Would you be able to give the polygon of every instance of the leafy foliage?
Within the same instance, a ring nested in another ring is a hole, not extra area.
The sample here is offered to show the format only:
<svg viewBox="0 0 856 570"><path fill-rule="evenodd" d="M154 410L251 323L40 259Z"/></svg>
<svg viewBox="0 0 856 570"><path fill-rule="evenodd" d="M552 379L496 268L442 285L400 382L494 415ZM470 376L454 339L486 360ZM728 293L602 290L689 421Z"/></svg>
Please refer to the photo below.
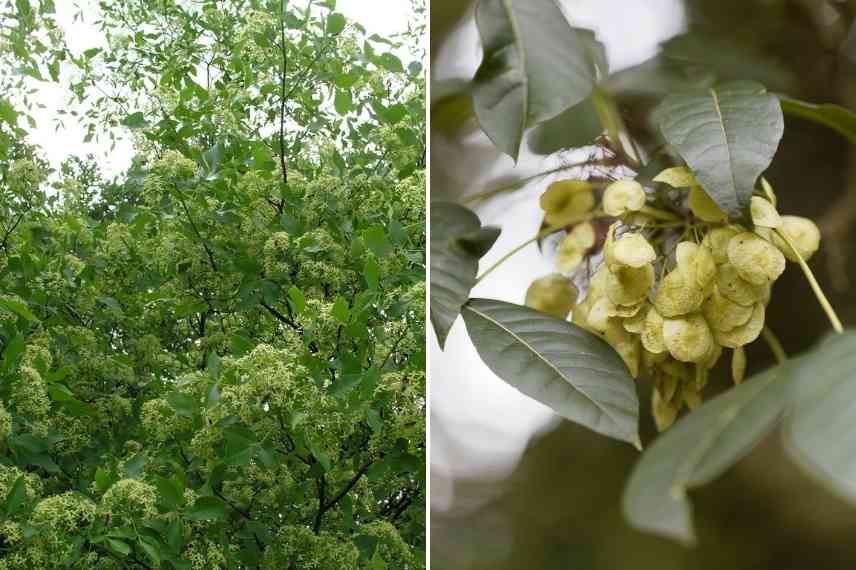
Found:
<svg viewBox="0 0 856 570"><path fill-rule="evenodd" d="M104 180L92 158L74 157L52 175L20 133L4 123L0 150L14 160L0 163L0 349L0 496L4 501L0 535L0 568L231 568L424 568L425 411L424 344L425 287L423 81L418 50L406 69L400 58L422 31L388 39L368 36L325 1L302 6L256 0L250 2L100 3L108 46L75 56L62 47L59 54L74 68L68 88L87 110L81 118L92 137L121 124L133 131L137 152L131 170L114 181ZM20 1L14 15L21 23L29 17Z"/></svg>

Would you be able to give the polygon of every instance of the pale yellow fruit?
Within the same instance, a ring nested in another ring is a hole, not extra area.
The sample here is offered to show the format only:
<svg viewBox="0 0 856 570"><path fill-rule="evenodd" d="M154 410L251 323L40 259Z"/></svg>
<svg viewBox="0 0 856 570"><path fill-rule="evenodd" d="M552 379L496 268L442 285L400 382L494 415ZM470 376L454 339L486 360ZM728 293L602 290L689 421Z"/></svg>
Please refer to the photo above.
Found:
<svg viewBox="0 0 856 570"><path fill-rule="evenodd" d="M667 274L662 280L655 296L654 304L658 312L665 317L674 317L697 311L701 306L705 296L704 291L696 282L694 278L685 274L679 266Z"/></svg>
<svg viewBox="0 0 856 570"><path fill-rule="evenodd" d="M761 285L754 284L748 281L741 276L733 265L729 263L724 263L718 267L717 279L716 283L720 293L728 299L738 304L746 306L751 306L758 302L765 301L769 296L770 287L769 283Z"/></svg>
<svg viewBox="0 0 856 570"><path fill-rule="evenodd" d="M726 348L736 348L750 343L757 339L763 329L765 318L765 307L763 303L758 303L754 306L752 316L746 324L728 331L714 331L714 336L717 343Z"/></svg>
<svg viewBox="0 0 856 570"><path fill-rule="evenodd" d="M677 417L678 411L678 407L669 400L662 398L658 391L654 390L652 394L652 412L658 431L662 432L669 428L674 422Z"/></svg>
<svg viewBox="0 0 856 570"><path fill-rule="evenodd" d="M620 267L613 271L608 271L606 281L606 293L610 300L617 305L631 306L636 305L645 300L654 283L655 275L653 266L647 265L639 268L629 267Z"/></svg>
<svg viewBox="0 0 856 570"><path fill-rule="evenodd" d="M700 288L705 289L712 283L716 276L716 264L712 254L707 248L698 245L692 242L680 242L676 249L676 254L677 264L685 276L691 277Z"/></svg>
<svg viewBox="0 0 856 570"><path fill-rule="evenodd" d="M756 196L752 196L750 204L750 212L753 223L756 227L777 228L781 226L782 222L781 217L772 203L768 200L762 197Z"/></svg>
<svg viewBox="0 0 856 570"><path fill-rule="evenodd" d="M711 369L715 366L719 359L723 351L722 347L718 343L714 342L710 351L699 365L707 369Z"/></svg>
<svg viewBox="0 0 856 570"><path fill-rule="evenodd" d="M690 209L695 216L706 222L722 222L727 220L727 216L700 186L693 186L690 190L688 200L688 204Z"/></svg>
<svg viewBox="0 0 856 570"><path fill-rule="evenodd" d="M784 271L786 263L784 255L774 245L753 233L746 232L735 235L730 241L728 247L728 257L731 264L744 279L756 285L762 285L776 280Z"/></svg>
<svg viewBox="0 0 856 570"><path fill-rule="evenodd" d="M614 182L607 187L604 193L602 205L604 211L607 215L617 217L621 216L628 212L640 210L645 205L646 197L644 189L640 183L631 179L626 179Z"/></svg>
<svg viewBox="0 0 856 570"><path fill-rule="evenodd" d="M745 349L741 346L734 349L732 360L732 377L735 384L739 384L744 380L747 363Z"/></svg>
<svg viewBox="0 0 856 570"><path fill-rule="evenodd" d="M747 323L752 314L754 307L741 305L723 296L717 287L714 288L710 295L707 297L702 305L702 311L705 317L712 329L722 331L727 331Z"/></svg>
<svg viewBox="0 0 856 570"><path fill-rule="evenodd" d="M606 331L608 326L611 315L609 314L614 307L613 303L606 297L601 297L595 301L592 305L588 315L587 321L590 328L602 333Z"/></svg>
<svg viewBox="0 0 856 570"><path fill-rule="evenodd" d="M658 374L655 379L654 385L656 390L660 393L661 397L666 400L672 400L676 394L679 386L678 378L669 374Z"/></svg>
<svg viewBox="0 0 856 570"><path fill-rule="evenodd" d="M666 352L666 345L663 336L663 330L664 318L653 308L648 310L640 337L645 350L654 354L660 354Z"/></svg>
<svg viewBox="0 0 856 570"><path fill-rule="evenodd" d="M620 319L610 319L604 332L604 338L616 351L620 355L633 378L637 378L639 374L641 351L641 345L639 337L631 334L626 331L621 324Z"/></svg>
<svg viewBox="0 0 856 570"><path fill-rule="evenodd" d="M782 226L780 230L788 237L804 260L810 259L819 248L821 237L819 229L815 223L810 219L798 216L782 216ZM791 248L779 235L773 234L772 241L788 260L796 263L798 259Z"/></svg>
<svg viewBox="0 0 856 570"><path fill-rule="evenodd" d="M706 246L710 251L713 256L716 263L721 264L728 261L728 245L732 237L744 231L737 226L727 226L725 227L715 228L708 233L702 241L702 245Z"/></svg>
<svg viewBox="0 0 856 570"><path fill-rule="evenodd" d="M690 169L686 165L664 169L652 181L664 183L675 188L680 188L698 186L698 182Z"/></svg>
<svg viewBox="0 0 856 570"><path fill-rule="evenodd" d="M623 235L615 242L612 248L612 256L614 264L635 268L639 268L651 263L657 258L656 253L654 249L642 234L630 232Z"/></svg>
<svg viewBox="0 0 856 570"><path fill-rule="evenodd" d="M569 224L579 222L581 217L590 211L594 207L595 201L591 185L588 181L574 180L565 180L552 183L540 197L540 205L545 214L545 223L552 227L558 227Z"/></svg>
<svg viewBox="0 0 856 570"><path fill-rule="evenodd" d="M683 401L690 410L694 410L701 406L702 402L702 398L701 391L696 388L693 384L685 384L682 388L682 393Z"/></svg>
<svg viewBox="0 0 856 570"><path fill-rule="evenodd" d="M526 306L553 316L564 319L573 308L576 302L578 291L571 281L561 274L551 274L535 280L527 290L525 302Z"/></svg>
<svg viewBox="0 0 856 570"><path fill-rule="evenodd" d="M647 303L642 303L637 306L637 310L635 314L627 317L623 322L624 329L634 334L640 334L643 329L648 310L650 309L650 305Z"/></svg>
<svg viewBox="0 0 856 570"><path fill-rule="evenodd" d="M683 362L702 362L709 353L714 343L713 335L704 317L699 314L692 314L683 318L673 319L664 319L663 330L663 337L666 347L674 358Z"/></svg>
<svg viewBox="0 0 856 570"><path fill-rule="evenodd" d="M571 273L577 268L595 242L595 232L592 224L588 222L584 222L575 226L562 240L559 244L557 251L557 258L556 267L558 271L565 273Z"/></svg>

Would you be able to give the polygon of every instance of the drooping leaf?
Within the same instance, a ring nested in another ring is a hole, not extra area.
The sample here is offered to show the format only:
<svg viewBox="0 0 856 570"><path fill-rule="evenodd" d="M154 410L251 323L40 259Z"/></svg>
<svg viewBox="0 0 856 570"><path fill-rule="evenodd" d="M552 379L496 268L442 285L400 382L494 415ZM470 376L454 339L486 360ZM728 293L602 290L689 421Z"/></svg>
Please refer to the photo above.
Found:
<svg viewBox="0 0 856 570"><path fill-rule="evenodd" d="M588 97L598 77L595 54L591 51L587 36L571 26L555 0L480 0L476 10L476 20L483 45L483 60L474 78L473 93L475 112L483 130L501 151L517 159L525 127L551 118Z"/></svg>
<svg viewBox="0 0 856 570"><path fill-rule="evenodd" d="M679 421L657 439L644 453L635 467L624 492L623 507L626 520L634 527L689 544L695 543L690 504L687 498L688 490L710 482L743 457L766 435L783 412L788 402L787 377L787 365L772 368L711 400Z"/></svg>
<svg viewBox="0 0 856 570"><path fill-rule="evenodd" d="M565 149L582 147L590 144L604 131L591 98L587 98L554 118L543 123L533 130L529 139L530 148L537 154L546 155Z"/></svg>
<svg viewBox="0 0 856 570"><path fill-rule="evenodd" d="M17 123L17 113L12 105L4 98L0 97L0 119L6 122L10 125L15 126Z"/></svg>
<svg viewBox="0 0 856 570"><path fill-rule="evenodd" d="M431 206L431 235L430 311L431 321L441 347L445 344L446 337L475 283L479 259L493 244L499 236L499 229L488 227L483 228L477 216L471 211L459 205L446 202L433 202Z"/></svg>
<svg viewBox="0 0 856 570"><path fill-rule="evenodd" d="M807 472L827 487L852 502L856 502L856 426L853 420L856 407L856 332L848 331L843 335L838 335L819 345L807 359L793 371L795 386L795 409L787 421L785 432L788 451Z"/></svg>
<svg viewBox="0 0 856 570"><path fill-rule="evenodd" d="M31 322L38 322L39 320L30 310L26 304L12 299L0 299L0 307L9 311Z"/></svg>
<svg viewBox="0 0 856 570"><path fill-rule="evenodd" d="M776 97L755 82L730 82L706 89L698 89L668 96L655 111L655 120L667 141L689 165L706 192L732 219L741 219L745 217L756 180L771 162L783 133L784 124L781 107Z"/></svg>
<svg viewBox="0 0 856 570"><path fill-rule="evenodd" d="M226 505L220 498L213 496L205 496L197 499L193 504L185 510L185 517L191 520L204 521L217 521L225 519L226 513Z"/></svg>
<svg viewBox="0 0 856 570"><path fill-rule="evenodd" d="M843 136L851 143L856 143L856 113L844 107L832 104L814 104L779 95L782 110L787 114L816 122L834 130Z"/></svg>
<svg viewBox="0 0 856 570"><path fill-rule="evenodd" d="M148 122L147 122L143 113L138 111L128 115L122 119L121 124L131 129L137 129L144 128L148 126Z"/></svg>
<svg viewBox="0 0 856 570"><path fill-rule="evenodd" d="M26 500L26 483L23 475L20 475L15 481L11 489L8 491L5 502L5 513L7 517L13 516Z"/></svg>
<svg viewBox="0 0 856 570"><path fill-rule="evenodd" d="M339 35L344 29L347 22L345 16L339 13L332 13L327 16L326 25L326 32L331 35Z"/></svg>
<svg viewBox="0 0 856 570"><path fill-rule="evenodd" d="M573 324L526 307L495 300L471 299L461 310L471 339L482 359L499 377L525 394L550 407L564 417L604 435L638 445L638 401L633 380L619 355L601 338Z"/></svg>

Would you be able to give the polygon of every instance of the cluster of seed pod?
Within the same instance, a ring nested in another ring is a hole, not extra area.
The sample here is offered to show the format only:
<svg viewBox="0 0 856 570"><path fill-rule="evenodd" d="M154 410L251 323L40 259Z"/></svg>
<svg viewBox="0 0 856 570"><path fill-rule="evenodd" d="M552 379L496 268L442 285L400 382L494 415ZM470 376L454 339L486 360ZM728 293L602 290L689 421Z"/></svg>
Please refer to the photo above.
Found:
<svg viewBox="0 0 856 570"><path fill-rule="evenodd" d="M708 376L726 348L732 350L732 378L739 384L747 368L744 347L762 335L772 284L783 273L787 261L807 260L819 247L820 233L815 223L803 217L778 215L772 190L764 181L766 197L753 196L751 203L752 229L728 222L727 217L696 182L689 169L681 167L665 170L654 180L678 188L688 187L674 212L648 206L649 196L635 180L619 180L606 187L598 210L591 185L576 180L553 183L541 198L546 223L554 228L566 224L568 230L558 247L556 273L535 280L527 292L526 305L561 318L570 318L576 324L603 337L617 351L634 377L645 376L653 383L652 408L657 427L662 431L672 424L683 406L693 409L700 405ZM588 285L581 302L571 276L583 275ZM597 257L603 258L592 272Z"/></svg>

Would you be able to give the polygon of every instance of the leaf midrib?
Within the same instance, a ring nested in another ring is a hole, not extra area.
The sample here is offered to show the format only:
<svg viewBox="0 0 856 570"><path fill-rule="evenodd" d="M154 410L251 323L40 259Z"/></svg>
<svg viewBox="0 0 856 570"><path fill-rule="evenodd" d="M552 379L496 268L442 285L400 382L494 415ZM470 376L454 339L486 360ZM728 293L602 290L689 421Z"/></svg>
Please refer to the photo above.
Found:
<svg viewBox="0 0 856 570"><path fill-rule="evenodd" d="M733 190L738 203L740 202L740 197L738 196L738 192L736 180L734 176L733 159L726 130L718 96L714 88L710 88L709 91L713 99L714 108L718 116L720 128L724 141L724 146L728 157L729 173L731 180Z"/></svg>
<svg viewBox="0 0 856 570"><path fill-rule="evenodd" d="M529 82L527 70L527 53L523 44L521 35L510 0L501 0L503 6L506 12L512 31L514 42L520 54L520 65L523 88L523 100L521 118L517 133L516 140L522 140L526 123L528 119L530 111L529 106ZM519 142L516 146L519 154Z"/></svg>
<svg viewBox="0 0 856 570"><path fill-rule="evenodd" d="M619 421L594 399L589 395L580 389L564 374L551 362L545 358L530 344L514 332L503 325L499 322L488 315L474 308L469 304L465 304L461 310L468 310L483 318L511 336L525 347L550 368L571 387L577 392L582 395L606 416L610 418L615 425L621 425Z"/></svg>

